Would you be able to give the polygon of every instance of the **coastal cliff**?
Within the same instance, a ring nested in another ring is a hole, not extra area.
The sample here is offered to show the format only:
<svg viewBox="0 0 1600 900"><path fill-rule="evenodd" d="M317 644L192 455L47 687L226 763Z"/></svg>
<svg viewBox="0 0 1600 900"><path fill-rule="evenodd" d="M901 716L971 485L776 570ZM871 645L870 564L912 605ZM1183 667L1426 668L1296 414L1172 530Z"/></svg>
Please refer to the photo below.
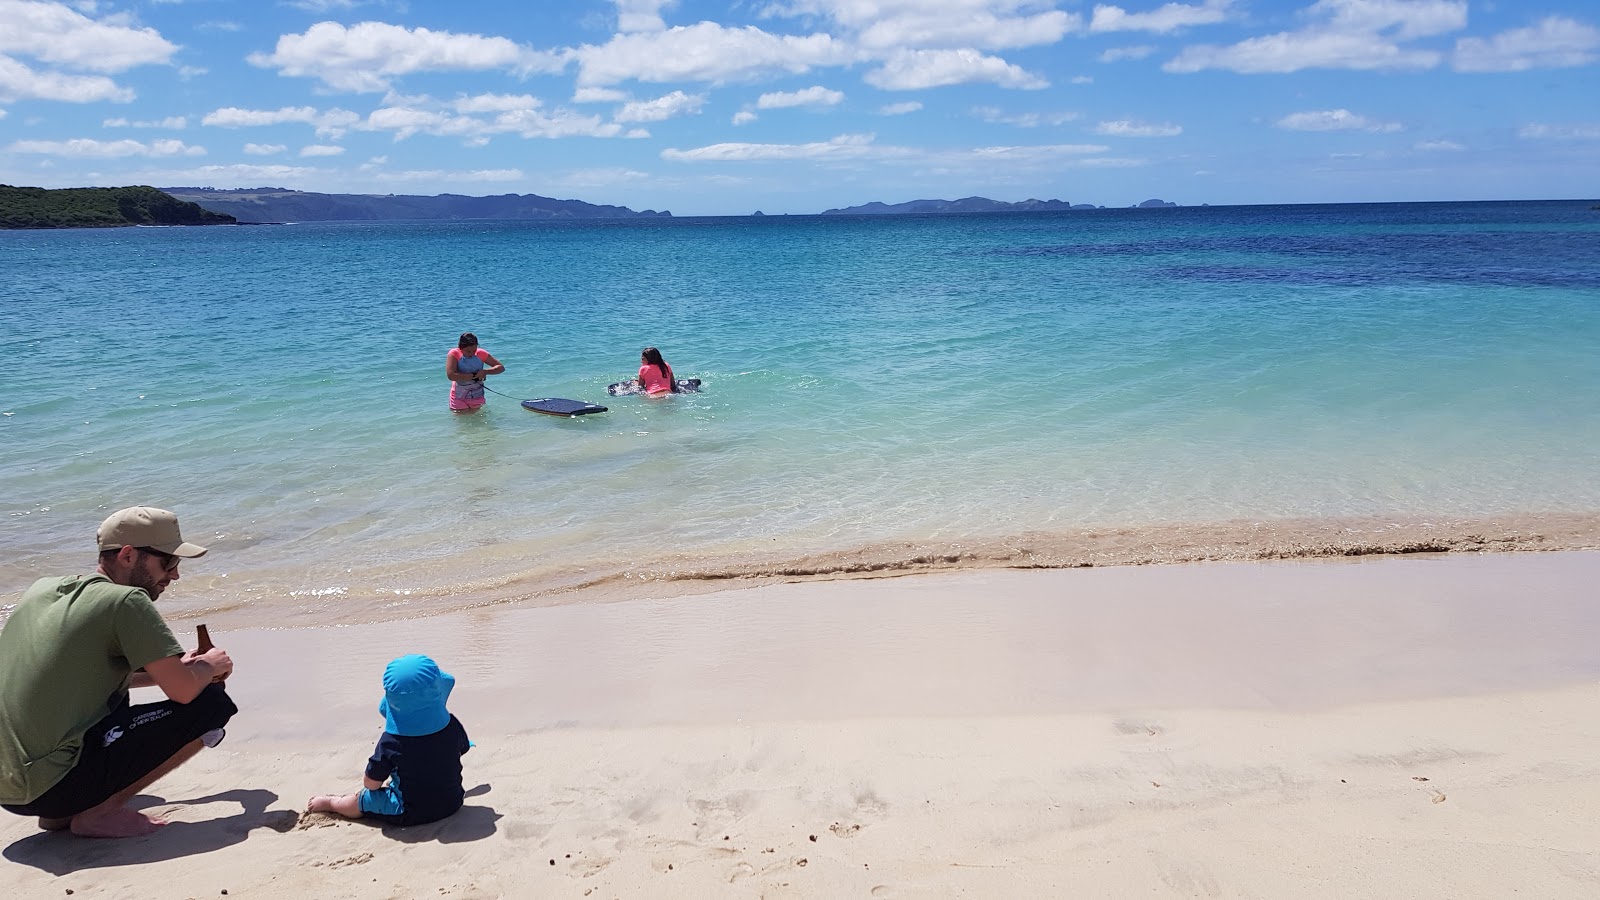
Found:
<svg viewBox="0 0 1600 900"><path fill-rule="evenodd" d="M54 189L0 185L0 229L42 229L88 227L123 227L137 225L202 225L235 224L235 217L205 209L194 203L181 200L150 186Z"/></svg>

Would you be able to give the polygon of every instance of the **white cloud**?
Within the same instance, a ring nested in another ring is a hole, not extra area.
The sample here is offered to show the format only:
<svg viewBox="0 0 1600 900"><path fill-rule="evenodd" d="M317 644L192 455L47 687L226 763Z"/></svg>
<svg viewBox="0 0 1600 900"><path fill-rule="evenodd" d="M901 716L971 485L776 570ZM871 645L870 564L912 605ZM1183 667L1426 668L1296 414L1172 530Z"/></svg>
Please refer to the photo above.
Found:
<svg viewBox="0 0 1600 900"><path fill-rule="evenodd" d="M1103 145L1083 144L1065 144L1059 145L993 146L973 149L971 153L980 158L992 160L1030 161L1052 160L1067 157L1090 156L1108 151L1109 147Z"/></svg>
<svg viewBox="0 0 1600 900"><path fill-rule="evenodd" d="M250 110L233 107L226 107L213 111L202 118L202 125L222 127L249 127L279 124L287 122L301 122L309 124L315 121L319 114L314 107L284 107L277 110Z"/></svg>
<svg viewBox="0 0 1600 900"><path fill-rule="evenodd" d="M693 26L675 27L663 31L619 34L602 46L586 45L570 52L579 64L578 87L608 86L630 80L646 82L691 81L721 83L781 72L801 74L816 66L844 65L855 60L854 49L829 35L777 36L754 27L728 28L714 22L701 22Z"/></svg>
<svg viewBox="0 0 1600 900"><path fill-rule="evenodd" d="M905 50L894 53L878 68L867 73L864 78L869 84L884 90L915 90L966 83L992 83L1005 88L1036 89L1048 87L1047 81L997 57L986 56L972 49L953 50Z"/></svg>
<svg viewBox="0 0 1600 900"><path fill-rule="evenodd" d="M307 179L322 173L318 168L283 165L230 164L201 166L176 174L176 181L223 186L255 187L265 184L283 184Z"/></svg>
<svg viewBox="0 0 1600 900"><path fill-rule="evenodd" d="M575 169L560 179L563 184L569 187L589 188L611 186L621 184L636 184L654 179L647 173L620 167Z"/></svg>
<svg viewBox="0 0 1600 900"><path fill-rule="evenodd" d="M666 27L661 14L662 9L677 6L677 0L614 0L618 14L618 30L622 32L636 32L659 31Z"/></svg>
<svg viewBox="0 0 1600 900"><path fill-rule="evenodd" d="M251 110L234 107L221 108L202 117L201 125L230 128L267 126L295 122L311 125L319 136L341 137L345 131L360 121L361 117L354 112L336 108L321 113L312 107L283 107L277 110Z"/></svg>
<svg viewBox="0 0 1600 900"><path fill-rule="evenodd" d="M1180 135L1183 130L1181 126L1167 123L1161 124L1150 124L1124 120L1099 122L1092 130L1096 133L1107 136L1126 137L1170 137Z"/></svg>
<svg viewBox="0 0 1600 900"><path fill-rule="evenodd" d="M790 0L769 4L768 14L795 17L822 17L833 21L860 46L873 53L903 49L944 49L969 47L995 49L1052 44L1083 26L1080 15L1047 8L1053 4L1036 0Z"/></svg>
<svg viewBox="0 0 1600 900"><path fill-rule="evenodd" d="M540 108L543 103L537 98L527 95L481 94L479 95L459 97L451 103L451 107L457 112L464 114L529 110Z"/></svg>
<svg viewBox="0 0 1600 900"><path fill-rule="evenodd" d="M1168 3L1154 11L1145 13L1129 13L1120 7L1107 5L1095 5L1089 27L1090 32L1142 31L1166 33L1193 26L1219 23L1227 19L1232 0L1208 0L1202 5L1189 5L1177 3Z"/></svg>
<svg viewBox="0 0 1600 900"><path fill-rule="evenodd" d="M903 115L919 111L923 109L923 104L918 101L908 101L890 104L880 107L879 113L883 115L890 116Z"/></svg>
<svg viewBox="0 0 1600 900"><path fill-rule="evenodd" d="M1414 145L1413 149L1420 152L1459 152L1467 149L1464 145L1448 140L1422 141Z"/></svg>
<svg viewBox="0 0 1600 900"><path fill-rule="evenodd" d="M573 97L573 103L618 103L630 100L629 93L617 89L600 87L580 87L575 90Z"/></svg>
<svg viewBox="0 0 1600 900"><path fill-rule="evenodd" d="M187 126L186 117L176 116L154 121L133 121L120 117L107 119L102 122L102 126L109 128L121 127L144 128L159 128L181 130Z"/></svg>
<svg viewBox="0 0 1600 900"><path fill-rule="evenodd" d="M434 31L424 28L410 29L378 22L365 22L349 27L327 21L314 24L303 34L280 35L274 53L254 53L246 59L255 66L278 69L281 75L316 78L333 89L356 92L376 92L388 89L393 77L420 72L505 70L520 74L558 71L566 65L562 56L534 51L505 38Z"/></svg>
<svg viewBox="0 0 1600 900"><path fill-rule="evenodd" d="M1409 51L1375 35L1327 33L1283 33L1251 39L1229 47L1200 45L1186 48L1175 58L1164 65L1163 70L1176 73L1188 73L1211 69L1225 69L1244 74L1287 73L1309 68L1341 68L1361 70L1394 69L1423 69L1435 67L1443 56L1438 52L1419 50Z"/></svg>
<svg viewBox="0 0 1600 900"><path fill-rule="evenodd" d="M142 65L167 63L178 48L153 29L129 27L113 18L102 21L93 20L61 3L32 0L0 0L0 21L6 24L0 31L0 53L30 57L43 63L96 72L117 73Z"/></svg>
<svg viewBox="0 0 1600 900"><path fill-rule="evenodd" d="M758 119L757 113L747 110L742 110L735 113L731 120L731 124L737 126L747 124Z"/></svg>
<svg viewBox="0 0 1600 900"><path fill-rule="evenodd" d="M391 104L375 110L357 127L367 131L392 131L396 140L406 139L419 133L461 138L474 146L481 146L490 137L501 134L513 134L528 138L554 138L578 136L605 137L626 136L620 124L604 122L600 117L580 115L565 109L543 110L533 98L484 95L456 101L470 107L478 106L494 113L487 116L456 113L452 105L439 103L427 97L394 97ZM522 100L533 101L533 106L523 105Z"/></svg>
<svg viewBox="0 0 1600 900"><path fill-rule="evenodd" d="M381 181L402 183L413 182L430 182L435 181L465 183L511 183L523 181L525 177L522 171L518 169L453 171L445 170L411 170L392 172L375 171L374 177Z"/></svg>
<svg viewBox="0 0 1600 900"><path fill-rule="evenodd" d="M1448 33L1465 27L1468 19L1467 0L1318 0L1308 11L1310 15L1327 14L1330 28L1353 32L1377 32L1393 29L1398 39L1402 40Z"/></svg>
<svg viewBox="0 0 1600 900"><path fill-rule="evenodd" d="M771 109L810 106L835 106L845 99L844 93L819 86L813 86L802 90L793 92L775 92L762 94L758 99L756 105L757 109Z"/></svg>
<svg viewBox="0 0 1600 900"><path fill-rule="evenodd" d="M309 145L302 148L299 154L302 157L324 157L339 156L346 152L345 148L340 146L326 145Z"/></svg>
<svg viewBox="0 0 1600 900"><path fill-rule="evenodd" d="M1534 26L1503 32L1490 39L1464 38L1457 42L1453 63L1455 70L1465 72L1504 72L1543 68L1575 67L1589 65L1600 59L1600 29L1564 17L1550 16L1541 20Z"/></svg>
<svg viewBox="0 0 1600 900"><path fill-rule="evenodd" d="M1401 131L1403 127L1398 123L1379 122L1353 113L1346 109L1341 108L1332 110L1299 112L1284 117L1275 123L1277 127L1289 130L1310 131L1335 131L1348 130L1381 133Z"/></svg>
<svg viewBox="0 0 1600 900"><path fill-rule="evenodd" d="M675 91L653 100L629 102L619 109L612 118L617 122L652 122L663 121L680 115L698 114L706 99L704 95L690 95L680 91Z"/></svg>
<svg viewBox="0 0 1600 900"><path fill-rule="evenodd" d="M287 146L280 144L269 144L247 143L243 147L243 152L249 155L275 155L283 152L287 150Z"/></svg>
<svg viewBox="0 0 1600 900"><path fill-rule="evenodd" d="M1079 114L1070 112L1042 113L1035 112L1014 114L1009 114L996 107L983 106L974 108L971 114L987 122L1030 128L1042 125L1059 125L1076 119Z"/></svg>
<svg viewBox="0 0 1600 900"><path fill-rule="evenodd" d="M824 142L796 144L723 143L687 150L668 148L660 153L665 160L698 162L702 161L733 162L785 160L850 160L908 153L903 148L881 147L874 145L874 136L869 134L845 134Z"/></svg>
<svg viewBox="0 0 1600 900"><path fill-rule="evenodd" d="M1306 11L1316 21L1302 30L1261 36L1229 46L1199 45L1188 47L1162 67L1167 72L1189 73L1210 69L1223 69L1248 74L1292 72L1310 68L1369 70L1427 69L1438 65L1444 56L1432 50L1405 49L1400 42L1458 30L1467 24L1466 0L1319 0Z"/></svg>
<svg viewBox="0 0 1600 900"><path fill-rule="evenodd" d="M146 143L133 140L105 141L90 139L72 139L64 141L25 140L12 143L8 148L11 152L49 155L63 157L105 159L142 157L198 156L207 153L203 147L187 145L177 140L157 140Z"/></svg>
<svg viewBox="0 0 1600 900"><path fill-rule="evenodd" d="M1541 124L1530 124L1521 128L1518 133L1519 138L1541 140L1600 140L1600 124L1553 125Z"/></svg>
<svg viewBox="0 0 1600 900"><path fill-rule="evenodd" d="M1102 52L1098 58L1100 62L1111 63L1126 60L1137 60L1146 58L1156 52L1156 47L1149 45L1139 45L1126 47L1108 49Z"/></svg>
<svg viewBox="0 0 1600 900"><path fill-rule="evenodd" d="M108 77L71 75L52 71L38 72L20 62L0 55L0 102L34 99L80 103L89 103L105 101L128 102L134 100L134 92L118 85Z"/></svg>

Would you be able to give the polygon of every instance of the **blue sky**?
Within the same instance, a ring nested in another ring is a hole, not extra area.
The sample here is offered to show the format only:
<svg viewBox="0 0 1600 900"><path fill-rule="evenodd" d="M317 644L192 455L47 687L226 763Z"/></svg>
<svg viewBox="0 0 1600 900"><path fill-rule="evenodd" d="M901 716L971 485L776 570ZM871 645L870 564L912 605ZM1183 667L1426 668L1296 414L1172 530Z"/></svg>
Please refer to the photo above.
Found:
<svg viewBox="0 0 1600 900"><path fill-rule="evenodd" d="M1214 0L1102 3L1061 0L490 0L143 0L139 2L0 0L0 183L50 187L135 184L289 188L340 193L529 193L692 215L807 213L866 202L973 196L1124 206L1156 197L1184 204L1600 197L1600 1L1580 0Z"/></svg>

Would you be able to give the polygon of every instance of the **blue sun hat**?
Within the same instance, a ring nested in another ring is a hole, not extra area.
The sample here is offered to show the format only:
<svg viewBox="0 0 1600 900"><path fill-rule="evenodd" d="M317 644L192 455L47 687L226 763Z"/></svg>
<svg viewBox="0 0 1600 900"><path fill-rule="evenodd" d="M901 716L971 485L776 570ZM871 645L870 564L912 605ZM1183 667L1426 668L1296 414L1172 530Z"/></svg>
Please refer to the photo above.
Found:
<svg viewBox="0 0 1600 900"><path fill-rule="evenodd" d="M391 661L386 668L383 679L385 694L378 711L386 718L385 732L402 736L421 736L435 733L449 725L450 714L445 704L455 684L454 677L440 669L436 662L426 655L409 654Z"/></svg>

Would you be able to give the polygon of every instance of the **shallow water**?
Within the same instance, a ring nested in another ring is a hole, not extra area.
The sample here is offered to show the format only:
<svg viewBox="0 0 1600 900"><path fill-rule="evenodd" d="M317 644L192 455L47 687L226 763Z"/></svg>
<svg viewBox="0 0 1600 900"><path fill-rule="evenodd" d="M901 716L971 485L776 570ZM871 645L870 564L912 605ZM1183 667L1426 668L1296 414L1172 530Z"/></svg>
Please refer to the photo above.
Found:
<svg viewBox="0 0 1600 900"><path fill-rule="evenodd" d="M162 603L181 615L225 609L256 622L387 618L500 599L563 602L626 585L647 593L681 572L712 579L761 571L871 572L931 565L1028 564L992 549L1030 542L1062 565L1095 560L1084 533L1117 530L1122 562L1218 541L1245 558L1387 527L1448 521L1447 542L1555 530L1580 547L1600 532L1600 215L1585 202L1200 208L983 216L866 218L781 217L566 223L384 223L0 233L0 343L17 363L0 376L0 591L12 599L32 578L88 566L95 524L117 507L145 502L178 510L190 537L215 548ZM507 365L485 412L459 417L444 410L443 354L467 328ZM631 375L643 345L659 345L680 376L703 378L704 392L662 400L606 396L605 385ZM603 402L610 412L569 421L525 412L514 400L547 395Z"/></svg>

